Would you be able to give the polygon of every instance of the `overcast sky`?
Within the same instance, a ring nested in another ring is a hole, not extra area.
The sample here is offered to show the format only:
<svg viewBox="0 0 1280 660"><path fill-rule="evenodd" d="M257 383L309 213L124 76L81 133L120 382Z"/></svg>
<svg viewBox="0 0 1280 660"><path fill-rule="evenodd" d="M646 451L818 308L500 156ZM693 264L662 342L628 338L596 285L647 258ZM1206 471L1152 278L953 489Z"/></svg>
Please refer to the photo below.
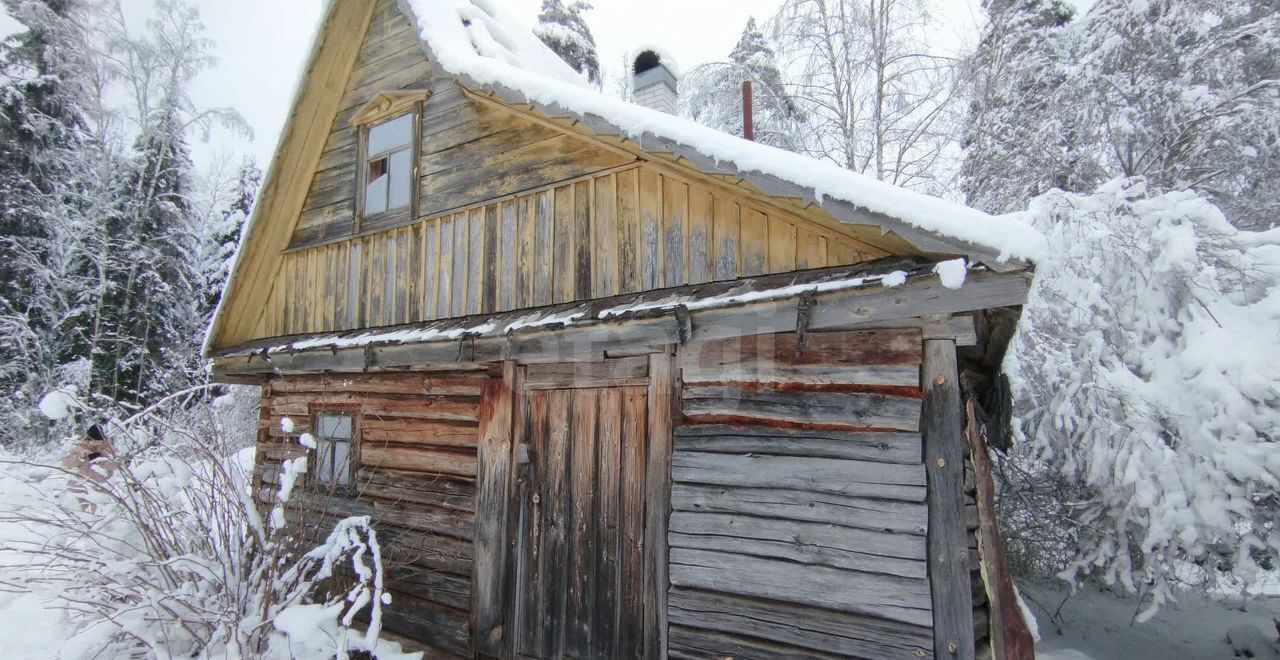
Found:
<svg viewBox="0 0 1280 660"><path fill-rule="evenodd" d="M241 153L251 153L265 170L273 152L325 0L194 0L217 50L219 64L199 78L194 91L197 101L206 106L231 106L240 112L256 132L252 141L214 131L209 142L193 144L193 154L201 168L221 160L237 163ZM699 63L725 58L734 45L749 15L765 21L781 2L777 0L594 0L595 8L587 17L597 43L602 64L607 70L619 70L624 54L641 44L661 45L685 70ZM979 22L978 0L938 0L938 42L950 49L975 40ZM501 0L529 25L534 25L541 0ZM123 0L131 17L142 17L155 0ZM12 32L12 22L0 15L0 32ZM1079 7L1092 0L1070 0Z"/></svg>

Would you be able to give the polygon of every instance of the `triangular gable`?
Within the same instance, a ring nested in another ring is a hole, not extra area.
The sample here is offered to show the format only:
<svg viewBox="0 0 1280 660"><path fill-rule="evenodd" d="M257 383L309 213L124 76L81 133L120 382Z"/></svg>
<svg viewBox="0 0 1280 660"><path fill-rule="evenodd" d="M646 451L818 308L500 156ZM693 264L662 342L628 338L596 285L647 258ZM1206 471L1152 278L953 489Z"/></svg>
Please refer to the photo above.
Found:
<svg viewBox="0 0 1280 660"><path fill-rule="evenodd" d="M333 2L323 23L289 119L207 341L206 349L230 347L251 339L259 329L286 250L293 244L312 244L314 237L305 232L331 232L335 238L349 236L351 229L329 221L351 204L342 194L350 189L357 153L349 126L392 106L420 101L432 93L422 83L459 91L471 101L479 100L599 149L660 164L686 176L695 174L770 203L775 203L884 252L894 254L964 254L994 265L1008 255L1027 256L1007 247L946 236L866 205L828 196L828 191L714 157L688 137L717 132L698 126L690 133L689 122L603 97L586 85L527 31L495 20L490 13L467 0L383 0L376 2ZM953 228L956 220L993 220L978 212L927 197L933 212L965 211L941 224ZM625 130L607 111L621 103L645 120ZM516 88L509 70L522 71L534 85ZM451 6L435 13L429 27L419 17L441 2ZM484 66L458 58L457 50L473 50ZM762 148L772 156L775 149L744 142L747 156ZM829 166L813 159L777 152L815 167ZM894 189L909 201L920 195ZM1034 243L1020 234L1014 246ZM443 29L451 22L459 22L459 31ZM533 62L534 72L514 65ZM431 199L452 199L429 190Z"/></svg>

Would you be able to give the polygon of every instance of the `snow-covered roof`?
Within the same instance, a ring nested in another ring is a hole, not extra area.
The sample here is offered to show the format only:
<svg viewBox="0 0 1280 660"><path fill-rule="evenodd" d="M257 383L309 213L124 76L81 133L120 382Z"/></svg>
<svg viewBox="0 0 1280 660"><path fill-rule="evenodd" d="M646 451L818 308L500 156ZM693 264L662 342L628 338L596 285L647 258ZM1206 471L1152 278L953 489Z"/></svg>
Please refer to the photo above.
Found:
<svg viewBox="0 0 1280 660"><path fill-rule="evenodd" d="M551 117L572 117L599 133L625 136L645 149L679 155L706 172L736 174L769 194L810 199L838 218L860 224L879 224L929 252L955 252L956 245L987 260L1037 260L1045 250L1044 236L1015 216L994 216L962 205L888 184L827 162L739 138L694 122L613 98L596 91L495 0L399 0L401 7L418 28L427 54L446 72L468 85L488 90L515 104L530 104Z"/></svg>

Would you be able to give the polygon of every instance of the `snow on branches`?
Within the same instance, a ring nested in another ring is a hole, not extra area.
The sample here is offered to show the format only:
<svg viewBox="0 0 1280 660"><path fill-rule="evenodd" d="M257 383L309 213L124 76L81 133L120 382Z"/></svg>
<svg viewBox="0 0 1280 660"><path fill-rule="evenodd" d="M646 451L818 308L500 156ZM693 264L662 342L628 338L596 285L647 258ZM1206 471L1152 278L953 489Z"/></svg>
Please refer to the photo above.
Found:
<svg viewBox="0 0 1280 660"><path fill-rule="evenodd" d="M1187 579L1211 581L1225 573L1244 582L1271 567L1280 545L1272 530L1280 518L1280 505L1274 495L1280 483L1280 458L1274 434L1280 421L1280 303L1280 234L1236 231L1215 205L1189 191L1150 195L1143 179L1116 179L1091 194L1051 193L1035 200L1025 217L1049 236L1051 257L1039 263L1037 279L1007 366L1018 390L1021 429L1026 439L1020 454L1083 489L1083 499L1059 503L1072 529L1064 579L1092 577L1150 596L1148 617Z"/></svg>

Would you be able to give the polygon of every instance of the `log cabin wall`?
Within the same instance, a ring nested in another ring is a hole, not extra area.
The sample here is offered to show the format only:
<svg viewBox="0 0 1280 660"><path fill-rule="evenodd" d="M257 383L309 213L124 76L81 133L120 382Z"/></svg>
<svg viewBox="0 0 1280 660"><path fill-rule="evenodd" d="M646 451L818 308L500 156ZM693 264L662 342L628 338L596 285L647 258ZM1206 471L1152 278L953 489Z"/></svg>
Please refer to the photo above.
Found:
<svg viewBox="0 0 1280 660"><path fill-rule="evenodd" d="M809 334L799 351L795 334L767 335L689 345L681 353L682 417L674 435L670 531L669 651L672 658L749 657L932 657L934 650L931 592L926 559L926 534L929 524L921 434L921 334L913 329Z"/></svg>
<svg viewBox="0 0 1280 660"><path fill-rule="evenodd" d="M299 506L307 508L290 513L322 535L339 519L354 515L371 515L388 565L387 584L395 606L383 609L386 629L424 641L445 654L469 655L471 642L469 626L474 555L473 539L475 515L478 419L482 386L487 379L483 370L438 373L278 377L263 387L256 472L260 502L275 495L281 461L306 451L297 441L298 434L310 432L315 413L342 412L355 415L357 469L352 492L310 495L312 489L300 488ZM294 433L284 433L281 419L291 419Z"/></svg>

